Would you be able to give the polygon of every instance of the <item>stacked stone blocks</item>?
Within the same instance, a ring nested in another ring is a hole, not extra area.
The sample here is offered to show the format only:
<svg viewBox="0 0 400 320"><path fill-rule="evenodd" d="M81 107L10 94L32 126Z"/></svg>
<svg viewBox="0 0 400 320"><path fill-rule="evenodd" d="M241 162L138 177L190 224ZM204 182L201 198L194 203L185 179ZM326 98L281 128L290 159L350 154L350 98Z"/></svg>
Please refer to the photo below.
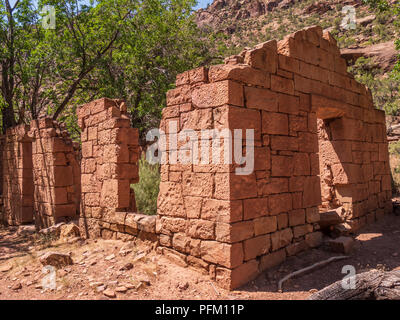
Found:
<svg viewBox="0 0 400 320"><path fill-rule="evenodd" d="M60 222L64 222L75 218L79 213L80 191L80 180L79 145L73 143L66 130L55 121L49 118L44 118L32 121L30 134L33 138L32 147L33 174L35 187L34 198L35 223L38 229L45 228Z"/></svg>
<svg viewBox="0 0 400 320"><path fill-rule="evenodd" d="M139 138L137 129L130 127L130 121L123 101L104 98L92 102L83 106L77 111L79 126L81 127L82 155L81 169L82 173L82 200L80 225L88 237L98 237L120 239L131 239L137 235L154 237L155 218L136 214L136 208L134 192L130 185L138 182Z"/></svg>
<svg viewBox="0 0 400 320"><path fill-rule="evenodd" d="M17 225L31 223L33 220L33 203L34 189L32 167L32 150L31 139L28 134L31 127L23 124L12 128L7 129L4 139L3 160L3 214L2 221L9 225Z"/></svg>
<svg viewBox="0 0 400 320"><path fill-rule="evenodd" d="M224 64L189 71L177 76L176 88L167 92L167 106L164 110L160 128L171 138L169 123L178 123L178 132L189 128L197 132L203 129L255 129L255 170L249 175L235 175L235 165L191 164L171 163L169 157L172 150L165 148L166 163L161 166L162 177L158 205L157 229L162 252L180 264L199 267L216 279L224 287L235 288L254 278L258 273L283 261L286 257L320 244L322 236L318 224L321 205L321 189L325 192L325 183L319 176L320 161L326 164L327 159L337 159L331 164L335 199L346 208L346 217L354 230L368 219L370 223L390 209L390 177L383 111L374 109L370 91L360 84L348 73L335 41L329 33L323 33L321 27L311 27L291 35L279 42L270 41L226 59ZM332 133L325 141L319 140L324 126L329 126Z"/></svg>

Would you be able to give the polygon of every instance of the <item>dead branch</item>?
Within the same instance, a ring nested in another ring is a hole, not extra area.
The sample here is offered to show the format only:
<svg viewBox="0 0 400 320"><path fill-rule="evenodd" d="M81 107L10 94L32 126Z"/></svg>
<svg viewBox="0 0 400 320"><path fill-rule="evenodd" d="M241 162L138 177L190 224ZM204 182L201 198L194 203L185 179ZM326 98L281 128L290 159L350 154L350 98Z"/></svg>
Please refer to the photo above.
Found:
<svg viewBox="0 0 400 320"><path fill-rule="evenodd" d="M373 270L356 275L356 283L354 289L344 289L342 285L342 279L336 282L310 296L308 300L400 300L400 270L387 272L378 270Z"/></svg>
<svg viewBox="0 0 400 320"><path fill-rule="evenodd" d="M283 282L284 282L293 277L313 270L317 268L323 267L331 262L340 260L348 258L348 256L335 256L330 258L316 263L312 265L294 272L289 274L283 278L278 282L278 291L280 292L284 291L282 289Z"/></svg>

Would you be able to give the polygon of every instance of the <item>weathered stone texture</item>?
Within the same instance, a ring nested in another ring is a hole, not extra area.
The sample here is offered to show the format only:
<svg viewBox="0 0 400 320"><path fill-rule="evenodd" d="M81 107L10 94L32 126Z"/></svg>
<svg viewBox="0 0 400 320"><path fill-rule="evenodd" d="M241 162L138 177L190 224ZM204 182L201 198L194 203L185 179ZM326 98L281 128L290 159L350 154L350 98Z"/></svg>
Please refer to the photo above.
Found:
<svg viewBox="0 0 400 320"><path fill-rule="evenodd" d="M82 106L77 111L79 124L81 129L82 152L81 169L81 205L80 228L85 236L94 237L130 239L139 234L144 237L155 238L155 218L136 214L136 208L134 192L130 185L138 182L139 138L137 129L130 127L130 120L127 114L125 104L122 100L115 100L103 98Z"/></svg>
<svg viewBox="0 0 400 320"><path fill-rule="evenodd" d="M4 138L3 165L3 219L10 224L31 223L35 206L35 218L42 225L54 224L60 218L74 216L80 203L80 231L86 236L129 240L136 236L159 241L159 251L179 265L199 268L225 287L232 289L244 284L259 273L280 263L290 256L318 245L323 241L319 223L320 212L340 208L343 222L354 231L391 211L391 184L384 112L374 108L370 91L351 76L332 36L315 26L291 34L281 41L269 41L225 60L227 64L191 70L177 76L176 87L167 93L167 107L163 110L160 128L167 136L158 141L162 157L160 188L157 217L137 214L132 183L138 182L139 138L137 129L131 128L125 105L122 100L100 99L80 107L77 112L82 140L80 174L72 144L57 124L46 118L32 123L32 135L28 136L29 126L19 126L9 130ZM246 155L252 146L245 138L251 134L247 129L254 129L254 169L239 176L236 170L244 166L224 161L215 164L214 157L227 157L229 138L235 130L243 133L233 139L239 155ZM194 142L188 139L169 144L182 132L194 134L200 139ZM203 153L196 159L199 150L208 150L209 158Z"/></svg>
<svg viewBox="0 0 400 320"><path fill-rule="evenodd" d="M61 129L58 123L47 118L33 120L30 126L21 125L8 129L1 141L5 143L2 151L3 163L2 179L3 189L3 221L10 225L17 225L35 222L38 229L45 228L60 222L74 219L79 212L80 186L80 172L76 149L73 148L73 144L66 131Z"/></svg>
<svg viewBox="0 0 400 320"><path fill-rule="evenodd" d="M319 211L335 206L345 206L347 220L355 229L366 223L365 215L390 210L391 189L384 112L374 109L370 91L348 74L346 65L333 38L319 27L310 27L288 36L282 42L271 41L242 52L238 57L226 60L227 64L192 70L177 76L176 88L167 93L167 107L164 111L160 128L166 132L167 140L184 129L191 129L197 132L202 129L254 129L255 169L251 174L243 176L236 175L234 170L237 165L221 164L215 165L210 161L188 164L172 163L171 152L166 146L158 204L157 231L160 235L160 243L165 253L175 252L181 262L187 264L195 258L204 262L198 264L225 287L235 288L254 278L258 273L283 261L286 257L320 244L323 238L318 225ZM177 123L177 132L170 132L170 123ZM201 78L192 78L191 74L202 74ZM244 154L247 147L241 146Z"/></svg>
<svg viewBox="0 0 400 320"><path fill-rule="evenodd" d="M32 222L34 213L33 204L34 189L32 167L32 148L31 139L28 134L30 128L26 125L20 125L13 128L8 129L4 138L3 161L3 221L9 225L18 225Z"/></svg>
<svg viewBox="0 0 400 320"><path fill-rule="evenodd" d="M76 218L79 214L80 190L80 182L81 176L79 160L79 144L73 143L68 133L63 126L49 118L44 118L32 121L30 135L33 139L32 146L32 155L34 186L34 200L35 222L38 229L45 228L61 222L68 221Z"/></svg>

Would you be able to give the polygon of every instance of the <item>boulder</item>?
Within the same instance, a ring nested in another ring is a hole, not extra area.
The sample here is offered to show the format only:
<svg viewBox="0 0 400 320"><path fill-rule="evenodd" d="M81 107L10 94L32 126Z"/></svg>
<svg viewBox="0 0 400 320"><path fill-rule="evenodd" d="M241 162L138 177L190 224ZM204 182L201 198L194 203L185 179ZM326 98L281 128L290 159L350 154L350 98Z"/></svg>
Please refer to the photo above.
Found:
<svg viewBox="0 0 400 320"><path fill-rule="evenodd" d="M342 214L342 207L336 209L323 212L320 213L320 221L318 222L322 230L323 229L328 228L330 227L341 223L344 222Z"/></svg>
<svg viewBox="0 0 400 320"><path fill-rule="evenodd" d="M367 26L368 25L374 21L376 17L375 15L370 15L368 16L367 16L363 18L358 19L356 20L357 24L359 24L363 26Z"/></svg>
<svg viewBox="0 0 400 320"><path fill-rule="evenodd" d="M347 254L348 253L351 251L354 245L354 240L352 237L348 237L342 236L341 237L331 240L328 243L331 250L335 252Z"/></svg>
<svg viewBox="0 0 400 320"><path fill-rule="evenodd" d="M40 261L44 266L48 265L53 266L57 268L61 268L73 264L73 261L70 255L68 254L53 252L48 252L46 253L40 257Z"/></svg>
<svg viewBox="0 0 400 320"><path fill-rule="evenodd" d="M25 235L31 235L35 233L36 232L36 228L35 225L22 225L24 226L19 226L17 233L20 235L24 236Z"/></svg>
<svg viewBox="0 0 400 320"><path fill-rule="evenodd" d="M344 49L341 50L341 55L345 60L354 62L361 57L370 58L372 57L379 67L385 72L391 71L396 63L398 53L395 47L394 41L389 41L382 43L376 44L369 46L360 48Z"/></svg>
<svg viewBox="0 0 400 320"><path fill-rule="evenodd" d="M68 224L61 225L60 230L60 239L66 239L71 238L80 237L80 231L78 226L72 223Z"/></svg>
<svg viewBox="0 0 400 320"><path fill-rule="evenodd" d="M39 234L46 235L52 235L56 237L57 237L60 235L61 229L62 226L65 225L64 221L53 226L39 230Z"/></svg>

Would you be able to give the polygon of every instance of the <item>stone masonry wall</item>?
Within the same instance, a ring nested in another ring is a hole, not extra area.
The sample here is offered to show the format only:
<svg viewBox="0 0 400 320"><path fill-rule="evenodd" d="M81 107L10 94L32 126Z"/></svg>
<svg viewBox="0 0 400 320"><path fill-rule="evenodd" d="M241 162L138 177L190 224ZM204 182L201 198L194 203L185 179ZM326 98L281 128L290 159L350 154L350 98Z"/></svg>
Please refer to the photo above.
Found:
<svg viewBox="0 0 400 320"><path fill-rule="evenodd" d="M80 165L78 159L79 154L78 145L74 145L66 130L62 128L59 123L48 118L31 121L31 130L30 134L33 138L32 147L33 174L34 180L34 198L35 224L39 229L48 227L58 223L71 220L79 216L80 190Z"/></svg>
<svg viewBox="0 0 400 320"><path fill-rule="evenodd" d="M3 155L3 209L3 222L9 225L17 225L33 222L33 192L34 188L33 184L32 163L32 149L31 140L28 134L29 130L29 126L24 125L20 125L13 128L8 129L5 136Z"/></svg>
<svg viewBox="0 0 400 320"><path fill-rule="evenodd" d="M286 257L320 244L322 235L318 226L322 187L324 197L328 186L332 192L330 201L344 206L346 218L354 230L367 221L371 222L391 209L390 177L384 115L383 111L374 109L370 91L356 82L349 73L335 41L329 33L323 33L321 27L310 27L288 36L280 42L270 41L226 59L225 64L188 71L177 77L176 88L167 92L167 102L160 127L166 133L168 141L174 137L169 123L176 123L179 132L188 128L197 132L203 129L255 129L255 170L249 175L236 175L232 165L174 163L170 161L171 150L167 143L164 154L166 161L161 168L162 177L158 202L157 230L162 252L178 263L197 267L207 272L224 287L235 288L254 278L258 273L283 261ZM327 184L319 177L320 161L331 170L331 182Z"/></svg>
<svg viewBox="0 0 400 320"><path fill-rule="evenodd" d="M130 120L127 114L124 101L104 98L94 101L79 108L77 112L79 124L81 128L82 154L81 169L82 173L81 182L82 189L80 227L88 237L98 237L120 239L129 239L137 235L153 238L155 237L155 217L136 214L134 192L130 185L138 182L139 139L138 130L130 127Z"/></svg>
<svg viewBox="0 0 400 320"><path fill-rule="evenodd" d="M3 220L4 222L3 215L3 173L3 156L5 140L4 134L3 136L0 136L0 224Z"/></svg>

